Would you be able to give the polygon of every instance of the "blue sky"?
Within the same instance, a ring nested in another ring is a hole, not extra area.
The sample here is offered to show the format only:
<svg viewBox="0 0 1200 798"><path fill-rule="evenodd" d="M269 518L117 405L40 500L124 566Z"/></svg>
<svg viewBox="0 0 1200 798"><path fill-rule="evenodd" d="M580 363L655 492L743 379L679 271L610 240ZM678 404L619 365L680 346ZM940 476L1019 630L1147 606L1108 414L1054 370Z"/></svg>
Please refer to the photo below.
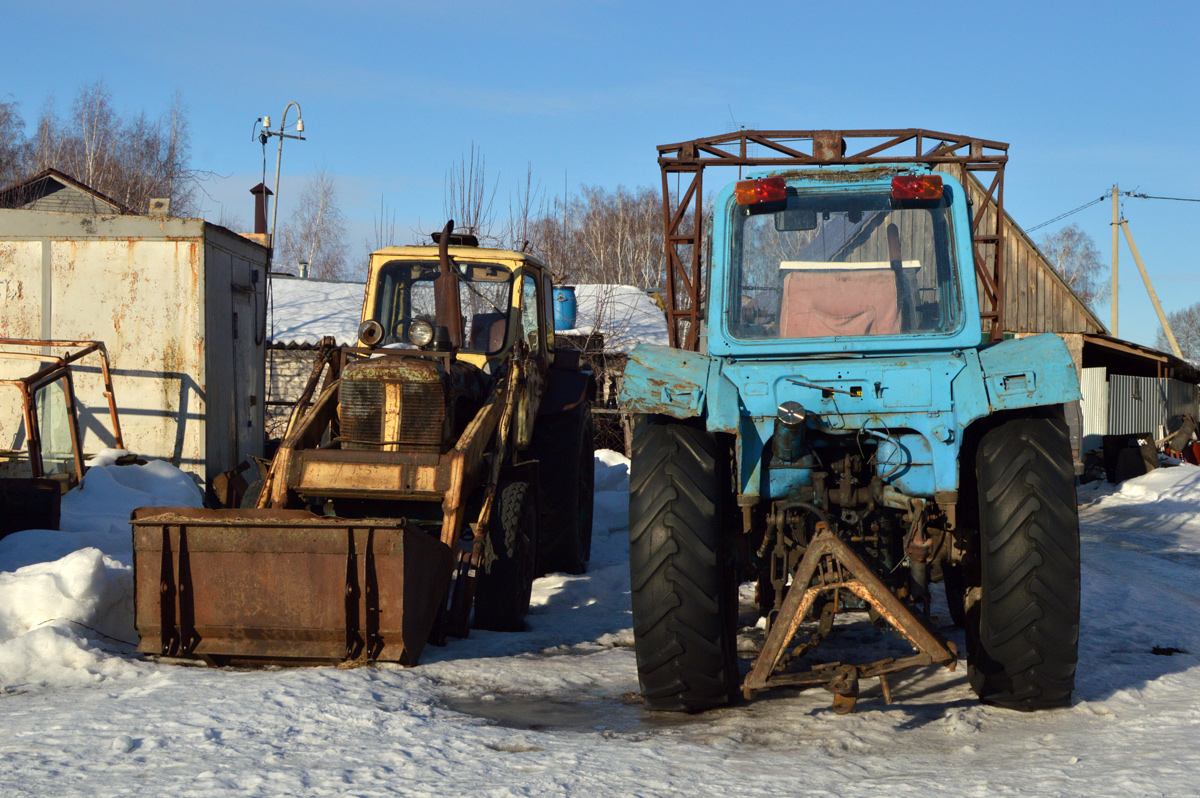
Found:
<svg viewBox="0 0 1200 798"><path fill-rule="evenodd" d="M1200 198L1200 3L725 3L563 2L378 3L337 2L179 4L4 3L5 28L24 32L28 55L11 44L0 57L0 93L18 101L30 123L51 93L63 107L82 84L103 78L120 109L158 114L180 90L190 118L193 166L219 175L206 184L205 215L215 221L223 204L250 223L253 203L248 189L262 177L262 149L250 136L255 118L269 114L275 124L289 100L301 103L308 141L284 144L281 221L303 178L322 166L338 177L354 253L364 253L381 200L396 211L398 230L440 228L446 170L475 143L484 152L501 214L528 165L548 195L587 184L658 185L655 145L726 132L732 124L781 129L922 127L1010 142L1005 205L1020 224L1029 228L1105 193L1113 185L1162 196ZM1124 212L1167 311L1200 301L1200 203L1129 200ZM1127 248L1121 244L1120 336L1152 345L1157 323ZM1094 237L1108 263L1110 206L1102 203L1070 218ZM268 185L274 180L274 140L268 158Z"/></svg>

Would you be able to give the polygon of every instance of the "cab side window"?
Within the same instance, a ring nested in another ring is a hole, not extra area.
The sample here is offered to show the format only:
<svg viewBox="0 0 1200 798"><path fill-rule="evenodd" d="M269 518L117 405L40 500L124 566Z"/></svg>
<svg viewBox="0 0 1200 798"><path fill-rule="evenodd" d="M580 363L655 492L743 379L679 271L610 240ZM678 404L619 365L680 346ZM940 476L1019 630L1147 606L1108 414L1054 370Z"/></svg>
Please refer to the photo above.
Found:
<svg viewBox="0 0 1200 798"><path fill-rule="evenodd" d="M535 278L528 274L523 277L522 284L522 298L521 307L523 335L528 345L530 352L536 354L539 350L540 341L539 336L538 312L539 305L538 286Z"/></svg>

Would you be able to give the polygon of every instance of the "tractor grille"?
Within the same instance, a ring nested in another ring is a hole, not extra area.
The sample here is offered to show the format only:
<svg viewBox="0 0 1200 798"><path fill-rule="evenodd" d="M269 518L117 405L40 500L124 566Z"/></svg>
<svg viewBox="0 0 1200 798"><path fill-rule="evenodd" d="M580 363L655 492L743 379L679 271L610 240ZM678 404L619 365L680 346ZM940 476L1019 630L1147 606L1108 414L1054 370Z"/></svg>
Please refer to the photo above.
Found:
<svg viewBox="0 0 1200 798"><path fill-rule="evenodd" d="M442 440L445 418L445 401L440 383L406 383L401 386L401 409L399 439L402 445L439 448Z"/></svg>
<svg viewBox="0 0 1200 798"><path fill-rule="evenodd" d="M405 383L344 379L341 388L341 434L343 449L398 451L441 452L446 410L441 382L425 382ZM394 438L388 435L387 413L399 415L399 426ZM399 398L399 406L393 405Z"/></svg>
<svg viewBox="0 0 1200 798"><path fill-rule="evenodd" d="M384 392L383 383L374 381L359 381L343 380L340 390L341 437L343 438L343 449L370 449L377 450L383 438L383 422Z"/></svg>

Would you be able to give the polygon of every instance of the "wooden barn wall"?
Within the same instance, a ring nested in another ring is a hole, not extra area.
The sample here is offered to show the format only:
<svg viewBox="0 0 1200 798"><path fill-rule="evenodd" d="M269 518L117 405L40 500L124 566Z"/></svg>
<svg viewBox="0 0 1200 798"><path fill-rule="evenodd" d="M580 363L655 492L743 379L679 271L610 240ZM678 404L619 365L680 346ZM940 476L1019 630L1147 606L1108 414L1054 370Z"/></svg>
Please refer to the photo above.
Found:
<svg viewBox="0 0 1200 798"><path fill-rule="evenodd" d="M1106 334L1107 330L1096 316L1089 310L1060 277L1034 243L1005 211L1007 225L1006 250L1004 332L1009 333L1091 333ZM986 189L975 176L969 176L965 182L975 210L986 196ZM988 203L983 222L983 230L994 230L996 206L993 198ZM946 165L938 168L962 180L962 169L956 165ZM980 297L981 309L986 310L986 301L982 281L977 278L977 287Z"/></svg>

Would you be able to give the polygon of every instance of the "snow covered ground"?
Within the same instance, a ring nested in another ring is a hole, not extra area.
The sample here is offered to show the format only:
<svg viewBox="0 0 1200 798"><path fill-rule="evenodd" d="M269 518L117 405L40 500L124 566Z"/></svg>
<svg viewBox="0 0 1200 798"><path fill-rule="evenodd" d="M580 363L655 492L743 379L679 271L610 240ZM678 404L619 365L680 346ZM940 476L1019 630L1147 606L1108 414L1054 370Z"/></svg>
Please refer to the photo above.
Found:
<svg viewBox="0 0 1200 798"><path fill-rule="evenodd" d="M885 706L874 684L865 688L856 715L834 716L824 690L767 692L755 702L691 717L650 715L639 706L628 609L626 460L611 452L597 454L597 498L592 569L585 577L554 575L538 581L526 634L481 633L426 652L420 667L316 668L250 671L162 665L133 657L127 510L142 504L199 504L199 493L165 464L93 468L80 491L65 498L63 532L26 532L0 540L0 795L452 795L790 795L839 796L920 795L1200 795L1200 622L1200 467L1165 468L1120 486L1082 487L1084 613L1077 697L1071 709L1029 715L984 707L975 702L963 670L915 670L893 681L896 704Z"/></svg>

